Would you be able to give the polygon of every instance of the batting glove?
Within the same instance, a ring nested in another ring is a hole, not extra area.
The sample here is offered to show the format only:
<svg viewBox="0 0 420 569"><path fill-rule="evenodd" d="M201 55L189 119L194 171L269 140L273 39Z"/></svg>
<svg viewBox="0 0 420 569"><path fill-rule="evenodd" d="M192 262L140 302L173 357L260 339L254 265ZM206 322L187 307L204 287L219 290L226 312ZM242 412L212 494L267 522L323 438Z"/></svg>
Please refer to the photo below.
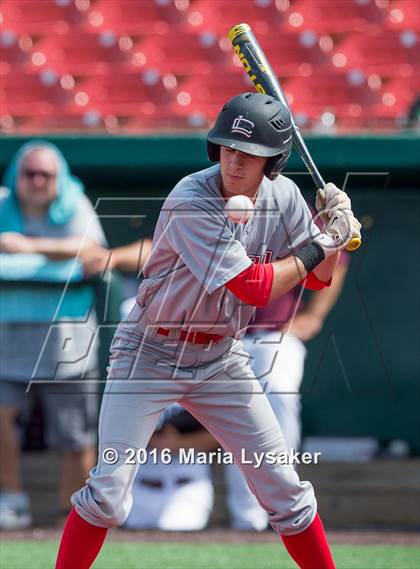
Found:
<svg viewBox="0 0 420 569"><path fill-rule="evenodd" d="M347 194L332 183L327 183L323 189L319 189L316 195L316 203L315 201L316 208L322 220L326 226L333 217L335 212L338 210L351 210L351 201Z"/></svg>
<svg viewBox="0 0 420 569"><path fill-rule="evenodd" d="M336 209L334 214L329 221L323 233L320 234L313 240L323 248L326 258L332 255L338 250L345 248L350 240L355 237L360 239L361 237L360 231L361 227L360 222L356 219L351 210L344 211L340 209Z"/></svg>

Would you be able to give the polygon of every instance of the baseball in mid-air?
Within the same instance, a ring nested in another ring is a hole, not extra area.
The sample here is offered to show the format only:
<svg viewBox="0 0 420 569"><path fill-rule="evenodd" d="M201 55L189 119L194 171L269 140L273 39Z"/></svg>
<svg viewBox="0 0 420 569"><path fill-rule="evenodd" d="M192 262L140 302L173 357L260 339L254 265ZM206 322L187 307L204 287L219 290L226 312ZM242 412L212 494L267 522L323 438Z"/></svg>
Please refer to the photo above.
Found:
<svg viewBox="0 0 420 569"><path fill-rule="evenodd" d="M253 213L254 207L252 200L248 197L244 195L237 195L228 199L225 205L225 211L227 216L235 223L243 223L247 221Z"/></svg>

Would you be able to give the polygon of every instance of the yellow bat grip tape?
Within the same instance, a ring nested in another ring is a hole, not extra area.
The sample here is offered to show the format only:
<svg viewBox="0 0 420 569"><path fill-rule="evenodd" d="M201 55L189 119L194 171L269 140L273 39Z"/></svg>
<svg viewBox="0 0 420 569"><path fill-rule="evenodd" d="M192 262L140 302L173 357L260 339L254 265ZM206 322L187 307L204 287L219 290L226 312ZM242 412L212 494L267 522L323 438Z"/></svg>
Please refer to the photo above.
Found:
<svg viewBox="0 0 420 569"><path fill-rule="evenodd" d="M361 239L357 237L353 237L349 242L346 247L346 250L349 251L353 251L357 249L361 246Z"/></svg>

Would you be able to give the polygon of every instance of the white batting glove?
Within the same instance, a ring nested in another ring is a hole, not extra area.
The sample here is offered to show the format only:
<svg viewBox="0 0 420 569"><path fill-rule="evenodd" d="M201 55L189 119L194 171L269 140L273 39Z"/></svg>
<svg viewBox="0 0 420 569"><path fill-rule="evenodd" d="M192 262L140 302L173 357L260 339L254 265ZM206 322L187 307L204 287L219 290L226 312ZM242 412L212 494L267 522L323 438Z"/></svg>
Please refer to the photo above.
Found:
<svg viewBox="0 0 420 569"><path fill-rule="evenodd" d="M351 201L347 194L332 183L327 183L323 189L319 189L316 195L316 203L315 201L316 208L324 224L327 225L334 214L336 210L351 210Z"/></svg>
<svg viewBox="0 0 420 569"><path fill-rule="evenodd" d="M360 222L356 219L351 210L344 211L340 209L335 211L328 223L323 233L322 233L313 240L323 248L326 258L337 252L339 250L344 249L352 238L361 238L360 230L361 226Z"/></svg>

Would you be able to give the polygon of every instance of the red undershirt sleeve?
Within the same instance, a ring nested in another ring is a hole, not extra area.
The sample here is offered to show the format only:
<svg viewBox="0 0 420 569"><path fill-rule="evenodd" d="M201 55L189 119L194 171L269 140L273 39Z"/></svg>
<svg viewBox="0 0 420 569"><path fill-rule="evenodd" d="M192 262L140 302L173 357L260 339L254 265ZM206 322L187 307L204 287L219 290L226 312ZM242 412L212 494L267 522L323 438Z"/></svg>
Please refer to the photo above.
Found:
<svg viewBox="0 0 420 569"><path fill-rule="evenodd" d="M332 280L332 276L327 282L324 282L318 279L313 271L311 271L307 276L306 278L302 280L300 284L304 285L305 289L314 290L320 290L331 285Z"/></svg>
<svg viewBox="0 0 420 569"><path fill-rule="evenodd" d="M266 306L269 300L272 288L274 277L274 269L272 263L260 264L262 263L254 263L227 283L225 284L226 288L241 300L246 303L260 308Z"/></svg>

